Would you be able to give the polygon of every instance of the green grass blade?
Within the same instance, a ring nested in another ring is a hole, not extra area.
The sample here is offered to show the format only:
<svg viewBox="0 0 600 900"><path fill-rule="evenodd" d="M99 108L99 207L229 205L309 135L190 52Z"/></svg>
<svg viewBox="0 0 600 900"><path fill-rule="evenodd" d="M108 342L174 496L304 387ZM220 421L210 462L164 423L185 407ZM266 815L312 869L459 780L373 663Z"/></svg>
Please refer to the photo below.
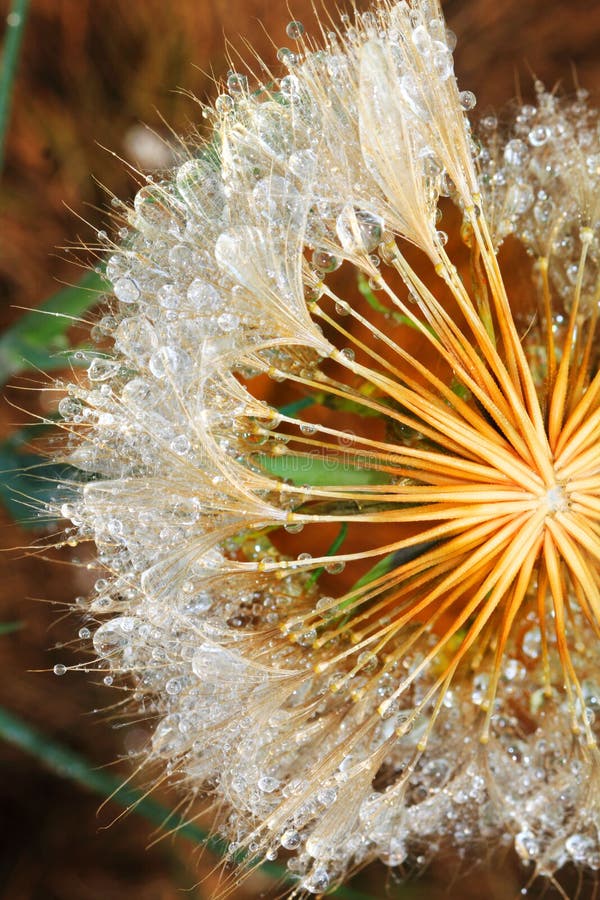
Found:
<svg viewBox="0 0 600 900"><path fill-rule="evenodd" d="M141 791L124 785L121 778L89 765L86 760L69 749L54 741L5 709L0 708L0 737L37 758L49 769L61 777L68 779L105 798L111 797L115 804L132 810L154 824L166 829L177 828L177 833L197 843L205 843L209 837L205 831L193 823L184 821L180 816L149 797L145 797Z"/></svg>
<svg viewBox="0 0 600 900"><path fill-rule="evenodd" d="M10 622L0 622L0 636L9 635L21 630L24 626L24 623L21 621L14 621Z"/></svg>
<svg viewBox="0 0 600 900"><path fill-rule="evenodd" d="M222 856L227 848L224 841L208 833L194 823L190 822L137 789L124 785L121 778L90 766L86 760L66 747L52 740L4 708L0 707L0 738L35 757L52 772L74 782L104 798L111 798L111 802L136 814L165 831L171 830L195 843L202 844ZM341 887L331 895L347 900L370 900L369 896L351 888ZM278 880L289 879L285 868L274 863L262 863L260 869Z"/></svg>
<svg viewBox="0 0 600 900"><path fill-rule="evenodd" d="M0 63L0 174L3 167L12 97L21 45L25 29L29 5L29 0L14 0L6 20L6 27L2 57Z"/></svg>
<svg viewBox="0 0 600 900"><path fill-rule="evenodd" d="M326 553L327 556L332 556L338 552L345 540L348 532L348 525L345 521L341 526L338 534L328 549ZM324 566L315 570L307 580L307 589L314 584L325 570Z"/></svg>
<svg viewBox="0 0 600 900"><path fill-rule="evenodd" d="M405 325L418 331L428 331L435 336L435 331L427 323L423 323L419 326L409 317L388 306L377 298L370 286L368 280L364 274L359 271L358 278L358 289L372 309L383 314L397 323L403 325Z"/></svg>
<svg viewBox="0 0 600 900"><path fill-rule="evenodd" d="M409 547L394 551L382 558L359 579L352 585L351 592L366 586L373 581L386 574L393 569L412 561L435 547L440 541L429 541L416 544Z"/></svg>
<svg viewBox="0 0 600 900"><path fill-rule="evenodd" d="M52 522L45 509L50 499L56 504L58 484L67 485L73 482L79 483L90 478L90 475L65 463L56 463L37 453L29 446L31 442L53 426L51 420L54 416L50 414L45 422L34 424L15 431L0 443L0 500L16 523L25 528L46 526ZM69 489L63 486L60 493L67 499Z"/></svg>
<svg viewBox="0 0 600 900"><path fill-rule="evenodd" d="M345 487L354 485L381 484L389 483L390 477L389 473L367 468L360 468L354 461L350 464L341 462L337 459L320 456L300 456L289 453L283 456L276 456L258 455L257 462L270 474L283 479L288 479L295 485L323 486L335 485Z"/></svg>
<svg viewBox="0 0 600 900"><path fill-rule="evenodd" d="M68 353L70 349L67 336L68 329L73 326L73 321L95 305L106 290L106 279L94 271L88 271L77 285L60 290L45 301L38 307L26 313L0 336L0 384L4 384L12 375L29 368L42 369L45 373L68 365Z"/></svg>
<svg viewBox="0 0 600 900"><path fill-rule="evenodd" d="M0 445L0 500L14 521L22 527L40 527L49 524L49 518L45 511L46 504L55 500L58 482L81 481L82 477L80 471L65 464L53 463L38 455L27 451L12 448L6 443Z"/></svg>
<svg viewBox="0 0 600 900"><path fill-rule="evenodd" d="M376 563L360 578L352 585L351 591L353 591L366 586L373 581L390 571L395 565L396 550L381 559Z"/></svg>
<svg viewBox="0 0 600 900"><path fill-rule="evenodd" d="M310 407L316 403L322 402L320 394L319 397L315 396L309 396L301 398L287 405L280 407L278 411L285 416L293 417L306 408Z"/></svg>

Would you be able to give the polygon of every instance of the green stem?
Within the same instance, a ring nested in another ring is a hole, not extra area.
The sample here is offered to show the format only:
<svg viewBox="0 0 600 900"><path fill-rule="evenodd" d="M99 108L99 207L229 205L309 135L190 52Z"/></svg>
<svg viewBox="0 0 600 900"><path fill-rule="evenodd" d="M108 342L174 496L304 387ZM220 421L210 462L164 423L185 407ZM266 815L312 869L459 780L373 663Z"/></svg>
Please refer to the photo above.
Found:
<svg viewBox="0 0 600 900"><path fill-rule="evenodd" d="M12 622L0 622L0 636L8 635L16 632L20 630L24 627L24 623L20 621L14 621Z"/></svg>
<svg viewBox="0 0 600 900"><path fill-rule="evenodd" d="M293 417L304 409L322 401L315 396L308 396L302 398L287 405L280 407L278 411L282 414L289 417Z"/></svg>
<svg viewBox="0 0 600 900"><path fill-rule="evenodd" d="M358 272L358 290L365 299L371 308L377 312L383 313L387 317L399 324L405 325L416 330L420 331L414 321L407 316L400 313L396 310L391 309L377 298L370 286L367 278L362 272ZM435 337L435 332L427 323L423 323L423 328L428 329Z"/></svg>
<svg viewBox="0 0 600 900"><path fill-rule="evenodd" d="M0 738L30 754L40 761L50 770L61 777L68 779L130 811L135 813L166 832L171 831L196 843L202 844L220 856L226 853L226 843L215 835L211 836L204 830L146 795L142 791L124 785L121 778L90 766L84 758L58 743L53 741L7 710L0 706ZM285 868L274 863L261 863L260 869L277 880L289 879L289 875ZM347 900L370 900L369 896L347 887L340 887L331 895Z"/></svg>
<svg viewBox="0 0 600 900"><path fill-rule="evenodd" d="M338 534L327 551L326 552L326 556L331 556L337 553L347 536L348 526L345 521L341 526ZM314 571L307 581L307 588L311 587L325 570L325 567L320 567Z"/></svg>
<svg viewBox="0 0 600 900"><path fill-rule="evenodd" d="M13 91L21 44L24 33L30 0L13 0L7 20L3 52L0 64L0 173L3 167L5 147Z"/></svg>

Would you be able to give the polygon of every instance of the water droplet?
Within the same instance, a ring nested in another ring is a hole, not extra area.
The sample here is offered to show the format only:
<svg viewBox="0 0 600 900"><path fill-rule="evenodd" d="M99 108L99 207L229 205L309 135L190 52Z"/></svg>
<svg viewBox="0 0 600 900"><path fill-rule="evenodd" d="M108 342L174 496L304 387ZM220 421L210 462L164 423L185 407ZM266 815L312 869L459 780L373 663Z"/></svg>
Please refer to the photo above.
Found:
<svg viewBox="0 0 600 900"><path fill-rule="evenodd" d="M536 125L529 133L528 138L531 145L535 147L539 147L546 143L550 136L550 131L548 127L543 125Z"/></svg>
<svg viewBox="0 0 600 900"><path fill-rule="evenodd" d="M450 52L453 52L457 44L457 36L450 28L444 27L444 39L447 46Z"/></svg>
<svg viewBox="0 0 600 900"><path fill-rule="evenodd" d="M96 630L93 639L94 648L97 654L101 657L107 657L115 654L124 649L130 642L133 630L138 620L133 617L118 617L105 623Z"/></svg>
<svg viewBox="0 0 600 900"><path fill-rule="evenodd" d="M297 849L301 842L301 836L297 831L289 829L281 834L280 843L286 849L292 850Z"/></svg>
<svg viewBox="0 0 600 900"><path fill-rule="evenodd" d="M433 66L441 81L446 81L453 73L453 59L452 54L445 45L437 41L433 41L434 52L432 58Z"/></svg>
<svg viewBox="0 0 600 900"><path fill-rule="evenodd" d="M300 150L291 154L288 161L288 166L291 172L299 178L309 180L313 177L317 166L317 156L312 150Z"/></svg>
<svg viewBox="0 0 600 900"><path fill-rule="evenodd" d="M58 411L61 416L68 419L81 414L83 408L82 404L79 400L69 397L63 397L58 404Z"/></svg>
<svg viewBox="0 0 600 900"><path fill-rule="evenodd" d="M230 95L226 94L221 94L216 98L215 103L215 108L219 113L226 114L230 112L234 109L235 105L234 101Z"/></svg>
<svg viewBox="0 0 600 900"><path fill-rule="evenodd" d="M518 659L507 659L504 665L503 675L506 680L511 681L522 681L526 676L527 672L525 667Z"/></svg>
<svg viewBox="0 0 600 900"><path fill-rule="evenodd" d="M419 24L412 30L412 40L419 54L426 57L430 55L431 51L431 38L427 30L423 24Z"/></svg>
<svg viewBox="0 0 600 900"><path fill-rule="evenodd" d="M289 75L282 78L279 85L281 94L288 97L290 102L295 102L299 96L300 88L300 82L296 75ZM292 56L288 58L288 65L291 65L296 58L293 53Z"/></svg>
<svg viewBox="0 0 600 900"><path fill-rule="evenodd" d="M54 664L53 670L54 674L58 676L63 676L67 671L67 667L63 664Z"/></svg>
<svg viewBox="0 0 600 900"><path fill-rule="evenodd" d="M133 279L126 277L120 277L115 283L113 287L114 293L118 300L127 304L135 303L140 298L140 290L137 284Z"/></svg>
<svg viewBox="0 0 600 900"><path fill-rule="evenodd" d="M227 79L227 86L229 91L234 94L247 92L248 88L248 79L245 75L235 72L231 72Z"/></svg>
<svg viewBox="0 0 600 900"><path fill-rule="evenodd" d="M268 776L261 776L258 781L258 789L264 793L271 793L277 789L281 785L278 779Z"/></svg>
<svg viewBox="0 0 600 900"><path fill-rule="evenodd" d="M200 278L195 278L188 287L187 294L187 298L202 314L212 314L222 307L223 303L223 298L219 291L212 285Z"/></svg>
<svg viewBox="0 0 600 900"><path fill-rule="evenodd" d="M472 701L474 704L479 706L483 704L486 698L489 685L489 675L486 673L479 673L474 676L473 681L473 688L471 696Z"/></svg>
<svg viewBox="0 0 600 900"><path fill-rule="evenodd" d="M293 40L297 40L301 39L303 35L305 30L303 24L297 20L293 20L288 23L286 27L286 33L289 38Z"/></svg>
<svg viewBox="0 0 600 900"><path fill-rule="evenodd" d="M322 249L315 249L312 255L312 261L314 266L321 271L325 273L329 273L338 269L341 265L343 260L326 250Z"/></svg>
<svg viewBox="0 0 600 900"><path fill-rule="evenodd" d="M535 626L528 630L523 638L522 645L522 649L524 654L531 659L539 657L541 650L541 634L539 626Z"/></svg>
<svg viewBox="0 0 600 900"><path fill-rule="evenodd" d="M517 182L509 187L506 197L506 205L508 212L517 215L523 215L531 206L534 200L534 192L532 187L528 184L524 182Z"/></svg>
<svg viewBox="0 0 600 900"><path fill-rule="evenodd" d="M167 694L174 696L181 692L182 686L181 680L177 678L171 678L166 682L165 687Z"/></svg>
<svg viewBox="0 0 600 900"><path fill-rule="evenodd" d="M150 371L156 378L161 379L183 372L191 366L191 360L186 352L178 348L166 346L160 348L154 353L150 359L149 366Z"/></svg>
<svg viewBox="0 0 600 900"><path fill-rule="evenodd" d="M593 840L590 836L583 834L572 834L565 842L565 848L575 862L586 863L589 856L597 851L597 842Z"/></svg>
<svg viewBox="0 0 600 900"><path fill-rule="evenodd" d="M218 317L217 322L220 329L225 333L229 333L235 330L238 326L240 322L239 316L238 316L233 313L223 313Z"/></svg>
<svg viewBox="0 0 600 900"><path fill-rule="evenodd" d="M94 358L91 362L88 368L88 378L94 382L105 381L115 375L119 367L119 364L113 360L102 358Z"/></svg>
<svg viewBox="0 0 600 900"><path fill-rule="evenodd" d="M324 788L318 791L316 798L319 803L326 807L330 806L334 803L337 798L337 790L333 787L327 787L329 788Z"/></svg>
<svg viewBox="0 0 600 900"><path fill-rule="evenodd" d="M512 139L506 145L504 151L504 159L507 165L514 167L520 167L524 165L529 155L528 149L525 143L519 139Z"/></svg>
<svg viewBox="0 0 600 900"><path fill-rule="evenodd" d="M351 204L347 204L336 220L336 231L342 247L347 253L371 253L377 248L381 241L384 229L384 223L381 217L364 210L355 210Z"/></svg>
<svg viewBox="0 0 600 900"><path fill-rule="evenodd" d="M498 120L495 116L489 115L491 116L485 116L481 121L481 126L484 130L488 131L492 131L496 128L498 124Z"/></svg>
<svg viewBox="0 0 600 900"><path fill-rule="evenodd" d="M176 285L171 283L168 283L160 287L156 294L159 304L166 309L176 309L180 303L180 295Z"/></svg>
<svg viewBox="0 0 600 900"><path fill-rule="evenodd" d="M535 219L539 224L543 225L549 222L554 212L554 203L549 199L541 199L533 206L533 214Z"/></svg>
<svg viewBox="0 0 600 900"><path fill-rule="evenodd" d="M317 637L317 632L315 628L311 628L297 634L296 641L300 646L311 647Z"/></svg>
<svg viewBox="0 0 600 900"><path fill-rule="evenodd" d="M290 68L296 65L298 61L298 57L293 51L285 47L281 47L277 52L277 59L287 67Z"/></svg>
<svg viewBox="0 0 600 900"><path fill-rule="evenodd" d="M191 264L193 262L194 256L192 249L188 246L184 244L177 244L170 249L168 255L169 262L171 267L176 270L185 271Z"/></svg>
<svg viewBox="0 0 600 900"><path fill-rule="evenodd" d="M323 867L318 867L313 870L308 877L303 880L302 885L309 893L316 894L324 892L329 886L330 880L327 872Z"/></svg>
<svg viewBox="0 0 600 900"><path fill-rule="evenodd" d="M188 453L191 449L191 445L189 439L184 435L179 435L171 442L170 446L173 451L174 452L179 455L184 455Z"/></svg>
<svg viewBox="0 0 600 900"><path fill-rule="evenodd" d="M521 858L528 861L533 859L539 854L540 850L538 842L533 834L530 831L524 830L515 834L515 850Z"/></svg>
<svg viewBox="0 0 600 900"><path fill-rule="evenodd" d="M244 659L218 645L202 644L192 658L192 670L201 681L206 684L225 683L234 683L242 680L245 676L247 665Z"/></svg>
<svg viewBox="0 0 600 900"><path fill-rule="evenodd" d="M301 532L304 527L304 523L300 522L289 522L284 525L285 531L291 534L296 534Z"/></svg>
<svg viewBox="0 0 600 900"><path fill-rule="evenodd" d="M377 655L371 651L362 651L357 658L357 663L361 668L363 672L371 672L377 667L378 661Z"/></svg>
<svg viewBox="0 0 600 900"><path fill-rule="evenodd" d="M469 111L475 108L476 104L476 97L474 93L470 91L466 90L460 92L459 97L462 108L466 111Z"/></svg>

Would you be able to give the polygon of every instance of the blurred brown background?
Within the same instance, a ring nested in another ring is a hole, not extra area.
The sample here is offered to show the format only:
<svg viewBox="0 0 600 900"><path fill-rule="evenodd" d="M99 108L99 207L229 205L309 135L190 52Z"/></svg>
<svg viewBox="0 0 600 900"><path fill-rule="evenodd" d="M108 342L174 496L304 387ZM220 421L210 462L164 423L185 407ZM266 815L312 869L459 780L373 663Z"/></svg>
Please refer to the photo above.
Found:
<svg viewBox="0 0 600 900"><path fill-rule="evenodd" d="M85 264L87 257L62 250L82 238L93 243L95 230L107 221L107 190L126 200L135 189L135 180L107 148L143 170L169 163L167 150L142 123L166 137L167 125L184 134L198 118L198 108L179 88L205 99L215 93L209 72L221 77L228 68L224 36L243 51L242 34L268 60L273 61L276 47L287 43L284 26L292 18L285 2L265 0L32 0L17 84L1 192L0 324L2 328L21 314L15 307L34 306L64 282L75 283L80 273L70 258ZM120 810L110 805L97 816L98 798L44 770L35 760L0 742L0 899L11 900L166 900L177 897L210 898L218 894L218 877L210 872L214 861L184 841L165 840L148 850L152 828L133 815L105 829ZM122 731L112 729L103 715L89 712L115 702L112 693L83 674L71 673L59 680L50 671L55 662L74 663L81 659L67 648L55 650L55 644L71 641L81 624L74 616L64 617L64 605L86 590L86 578L79 571L12 551L2 556L0 622L22 620L25 627L15 634L0 636L0 704L100 766L116 760L128 751ZM588 0L449 0L444 4L449 23L459 36L455 65L463 88L475 91L480 115L514 97L518 81L528 94L533 73L552 87L560 78L570 90L574 65L580 84L597 93L600 87L600 1ZM392 896L423 900L446 898L513 900L526 878L510 858L474 872L463 864L461 879L454 882L455 864L442 863L401 893L385 870L376 866L359 876L355 885L374 898ZM281 891L259 874L238 890L236 898L277 897ZM32 541L0 511L2 545L13 547ZM317 34L310 0L296 0L289 5L311 34ZM4 435L23 417L3 402L0 423ZM22 406L24 394L10 387L6 397ZM585 883L578 888L581 899L593 896L593 886ZM0 34L10 4L0 0ZM46 401L34 393L26 399L33 409ZM334 0L322 0L324 8L334 12ZM530 896L540 896L544 888L534 886ZM546 897L559 896L549 888Z"/></svg>

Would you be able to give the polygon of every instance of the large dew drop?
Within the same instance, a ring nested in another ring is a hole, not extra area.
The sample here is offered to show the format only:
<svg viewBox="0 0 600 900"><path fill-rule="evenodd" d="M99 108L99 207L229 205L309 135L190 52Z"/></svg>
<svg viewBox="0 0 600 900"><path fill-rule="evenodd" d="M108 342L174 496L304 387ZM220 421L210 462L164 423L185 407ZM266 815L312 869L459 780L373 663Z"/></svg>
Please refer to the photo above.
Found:
<svg viewBox="0 0 600 900"><path fill-rule="evenodd" d="M101 657L109 657L123 651L129 644L138 621L135 617L127 616L115 618L101 625L94 634L93 641L94 648L97 654Z"/></svg>

